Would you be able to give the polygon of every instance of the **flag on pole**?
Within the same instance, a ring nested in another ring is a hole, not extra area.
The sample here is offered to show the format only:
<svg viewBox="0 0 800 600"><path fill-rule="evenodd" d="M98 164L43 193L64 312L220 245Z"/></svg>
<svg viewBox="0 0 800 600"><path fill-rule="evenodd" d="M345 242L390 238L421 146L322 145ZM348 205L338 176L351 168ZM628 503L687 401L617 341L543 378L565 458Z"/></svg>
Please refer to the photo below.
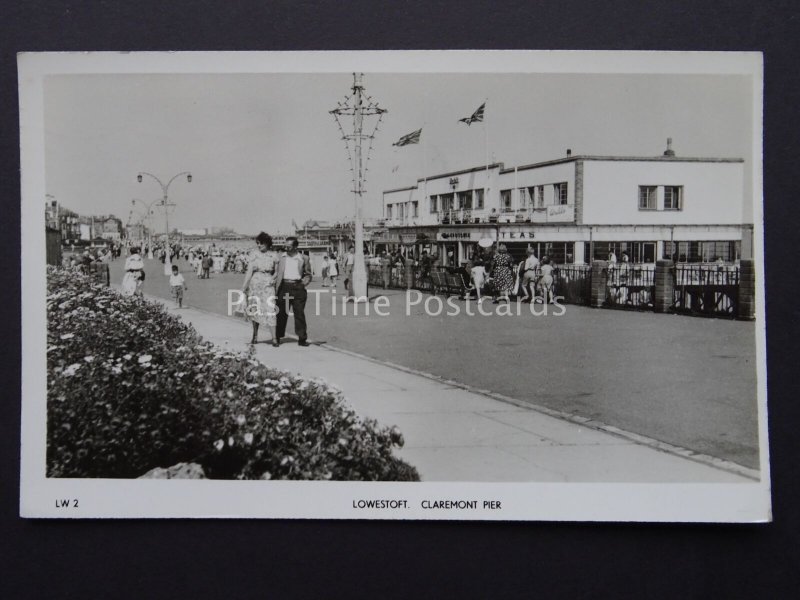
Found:
<svg viewBox="0 0 800 600"><path fill-rule="evenodd" d="M417 144L420 142L420 138L422 129L421 128L413 132L403 136L396 142L391 145L396 146L403 146L411 144Z"/></svg>
<svg viewBox="0 0 800 600"><path fill-rule="evenodd" d="M475 122L482 122L484 117L485 102L479 106L477 110L469 117L459 119L459 122L465 122L468 126Z"/></svg>

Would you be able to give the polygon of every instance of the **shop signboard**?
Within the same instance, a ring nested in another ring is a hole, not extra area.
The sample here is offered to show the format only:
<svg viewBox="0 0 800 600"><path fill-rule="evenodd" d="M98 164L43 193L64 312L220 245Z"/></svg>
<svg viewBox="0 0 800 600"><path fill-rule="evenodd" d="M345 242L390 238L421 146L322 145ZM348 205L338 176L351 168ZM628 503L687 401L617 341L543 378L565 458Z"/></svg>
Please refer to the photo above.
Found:
<svg viewBox="0 0 800 600"><path fill-rule="evenodd" d="M547 222L574 222L575 216L574 205L554 205L547 207Z"/></svg>
<svg viewBox="0 0 800 600"><path fill-rule="evenodd" d="M503 241L510 240L510 241L517 240L530 240L534 239L534 232L530 230L506 231L499 231L499 239Z"/></svg>
<svg viewBox="0 0 800 600"><path fill-rule="evenodd" d="M373 241L378 242L399 242L400 238L399 234L395 232L376 232L373 237Z"/></svg>
<svg viewBox="0 0 800 600"><path fill-rule="evenodd" d="M477 241L480 236L475 233L467 231L458 231L452 232L447 231L437 233L437 241Z"/></svg>

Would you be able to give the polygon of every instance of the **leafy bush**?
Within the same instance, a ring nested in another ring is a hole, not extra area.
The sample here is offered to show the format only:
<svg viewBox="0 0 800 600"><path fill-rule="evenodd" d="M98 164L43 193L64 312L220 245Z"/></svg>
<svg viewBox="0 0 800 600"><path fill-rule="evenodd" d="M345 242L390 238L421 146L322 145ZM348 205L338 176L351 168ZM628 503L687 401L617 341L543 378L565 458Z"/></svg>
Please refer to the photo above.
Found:
<svg viewBox="0 0 800 600"><path fill-rule="evenodd" d="M360 419L344 402L341 391L321 380L308 380L266 367L250 355L230 352L203 341L193 329L165 311L161 305L121 295L81 275L60 269L48 268L48 390L47 475L53 477L138 477L154 467L167 467L182 462L200 463L208 477L223 479L309 479L417 481L416 469L391 455L392 448L403 444L402 434L395 428L381 428L373 421Z"/></svg>

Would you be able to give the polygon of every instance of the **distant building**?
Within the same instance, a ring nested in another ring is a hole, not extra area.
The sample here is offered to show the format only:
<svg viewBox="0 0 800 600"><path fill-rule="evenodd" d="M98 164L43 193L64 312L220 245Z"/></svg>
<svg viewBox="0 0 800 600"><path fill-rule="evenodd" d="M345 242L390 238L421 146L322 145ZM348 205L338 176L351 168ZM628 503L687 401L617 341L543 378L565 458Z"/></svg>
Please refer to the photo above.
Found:
<svg viewBox="0 0 800 600"><path fill-rule="evenodd" d="M93 238L100 237L107 240L117 242L122 239L124 230L122 220L112 215L106 216L98 216L93 218Z"/></svg>
<svg viewBox="0 0 800 600"><path fill-rule="evenodd" d="M354 243L355 239L354 223L350 221L340 221L334 222L315 220L307 220L302 227L296 227L295 235L299 238L302 246L311 244L327 246L329 252L336 252L341 255L347 251L348 247ZM364 243L369 253L374 253L374 234L385 229L383 220L364 220Z"/></svg>
<svg viewBox="0 0 800 600"><path fill-rule="evenodd" d="M46 227L59 232L62 243L67 244L71 244L75 243L79 240L81 235L80 228L80 218L78 214L62 206L55 200L45 202L45 215Z"/></svg>
<svg viewBox="0 0 800 600"><path fill-rule="evenodd" d="M178 233L184 236L190 237L201 236L206 236L208 233L208 229L204 228L199 228L195 229L179 229Z"/></svg>

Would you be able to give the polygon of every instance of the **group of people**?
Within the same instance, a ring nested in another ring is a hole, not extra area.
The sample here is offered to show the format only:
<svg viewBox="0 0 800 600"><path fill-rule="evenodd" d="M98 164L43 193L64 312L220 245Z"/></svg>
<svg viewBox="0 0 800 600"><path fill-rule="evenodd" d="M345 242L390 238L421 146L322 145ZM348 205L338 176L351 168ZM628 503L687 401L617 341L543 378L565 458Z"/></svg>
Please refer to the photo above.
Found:
<svg viewBox="0 0 800 600"><path fill-rule="evenodd" d="M337 260L336 253L327 254L323 257L322 266L322 287L329 287L336 288L337 278L339 274L339 265Z"/></svg>
<svg viewBox="0 0 800 600"><path fill-rule="evenodd" d="M241 290L244 298L242 312L252 324L251 345L258 342L259 329L263 326L269 328L272 346L278 347L285 334L290 308L294 316L295 331L300 346L308 346L305 307L307 299L306 286L311 282L312 274L309 256L298 252L299 240L295 237L288 237L285 251L281 252L273 247L272 237L262 231L256 238L257 248L245 255L244 279ZM122 284L122 294L129 296L142 296L142 285L145 280L144 261L139 247L130 247L130 255L126 259ZM171 292L177 308L182 307L184 292L187 288L184 276L180 272L179 266L173 263L169 280ZM203 262L209 255L194 254L191 250L184 255L193 266L199 258L202 274L210 269L209 261Z"/></svg>
<svg viewBox="0 0 800 600"><path fill-rule="evenodd" d="M464 267L470 282L469 291L475 291L479 303L484 299L482 292L489 291L495 304L501 301L510 302L510 295L515 295L525 303L533 302L537 297L546 303L552 301L553 275L554 268L548 257L544 256L539 260L535 255L533 248L528 248L526 260L516 265L505 244L500 244L495 253L488 257L482 253Z"/></svg>
<svg viewBox="0 0 800 600"><path fill-rule="evenodd" d="M283 253L273 249L272 237L262 231L256 238L257 249L249 253L242 291L246 303L243 309L246 317L252 324L252 335L251 344L257 344L259 329L263 325L270 329L272 347L278 347L285 334L290 306L294 317L295 332L300 346L308 346L305 313L305 306L307 299L306 287L312 279L310 260L308 256L298 251L299 241L297 237L291 236L286 238L286 247Z"/></svg>
<svg viewBox="0 0 800 600"><path fill-rule="evenodd" d="M116 258L115 251L113 248L102 248L86 250L81 254L64 255L62 259L62 266L88 274L96 264L109 264Z"/></svg>

